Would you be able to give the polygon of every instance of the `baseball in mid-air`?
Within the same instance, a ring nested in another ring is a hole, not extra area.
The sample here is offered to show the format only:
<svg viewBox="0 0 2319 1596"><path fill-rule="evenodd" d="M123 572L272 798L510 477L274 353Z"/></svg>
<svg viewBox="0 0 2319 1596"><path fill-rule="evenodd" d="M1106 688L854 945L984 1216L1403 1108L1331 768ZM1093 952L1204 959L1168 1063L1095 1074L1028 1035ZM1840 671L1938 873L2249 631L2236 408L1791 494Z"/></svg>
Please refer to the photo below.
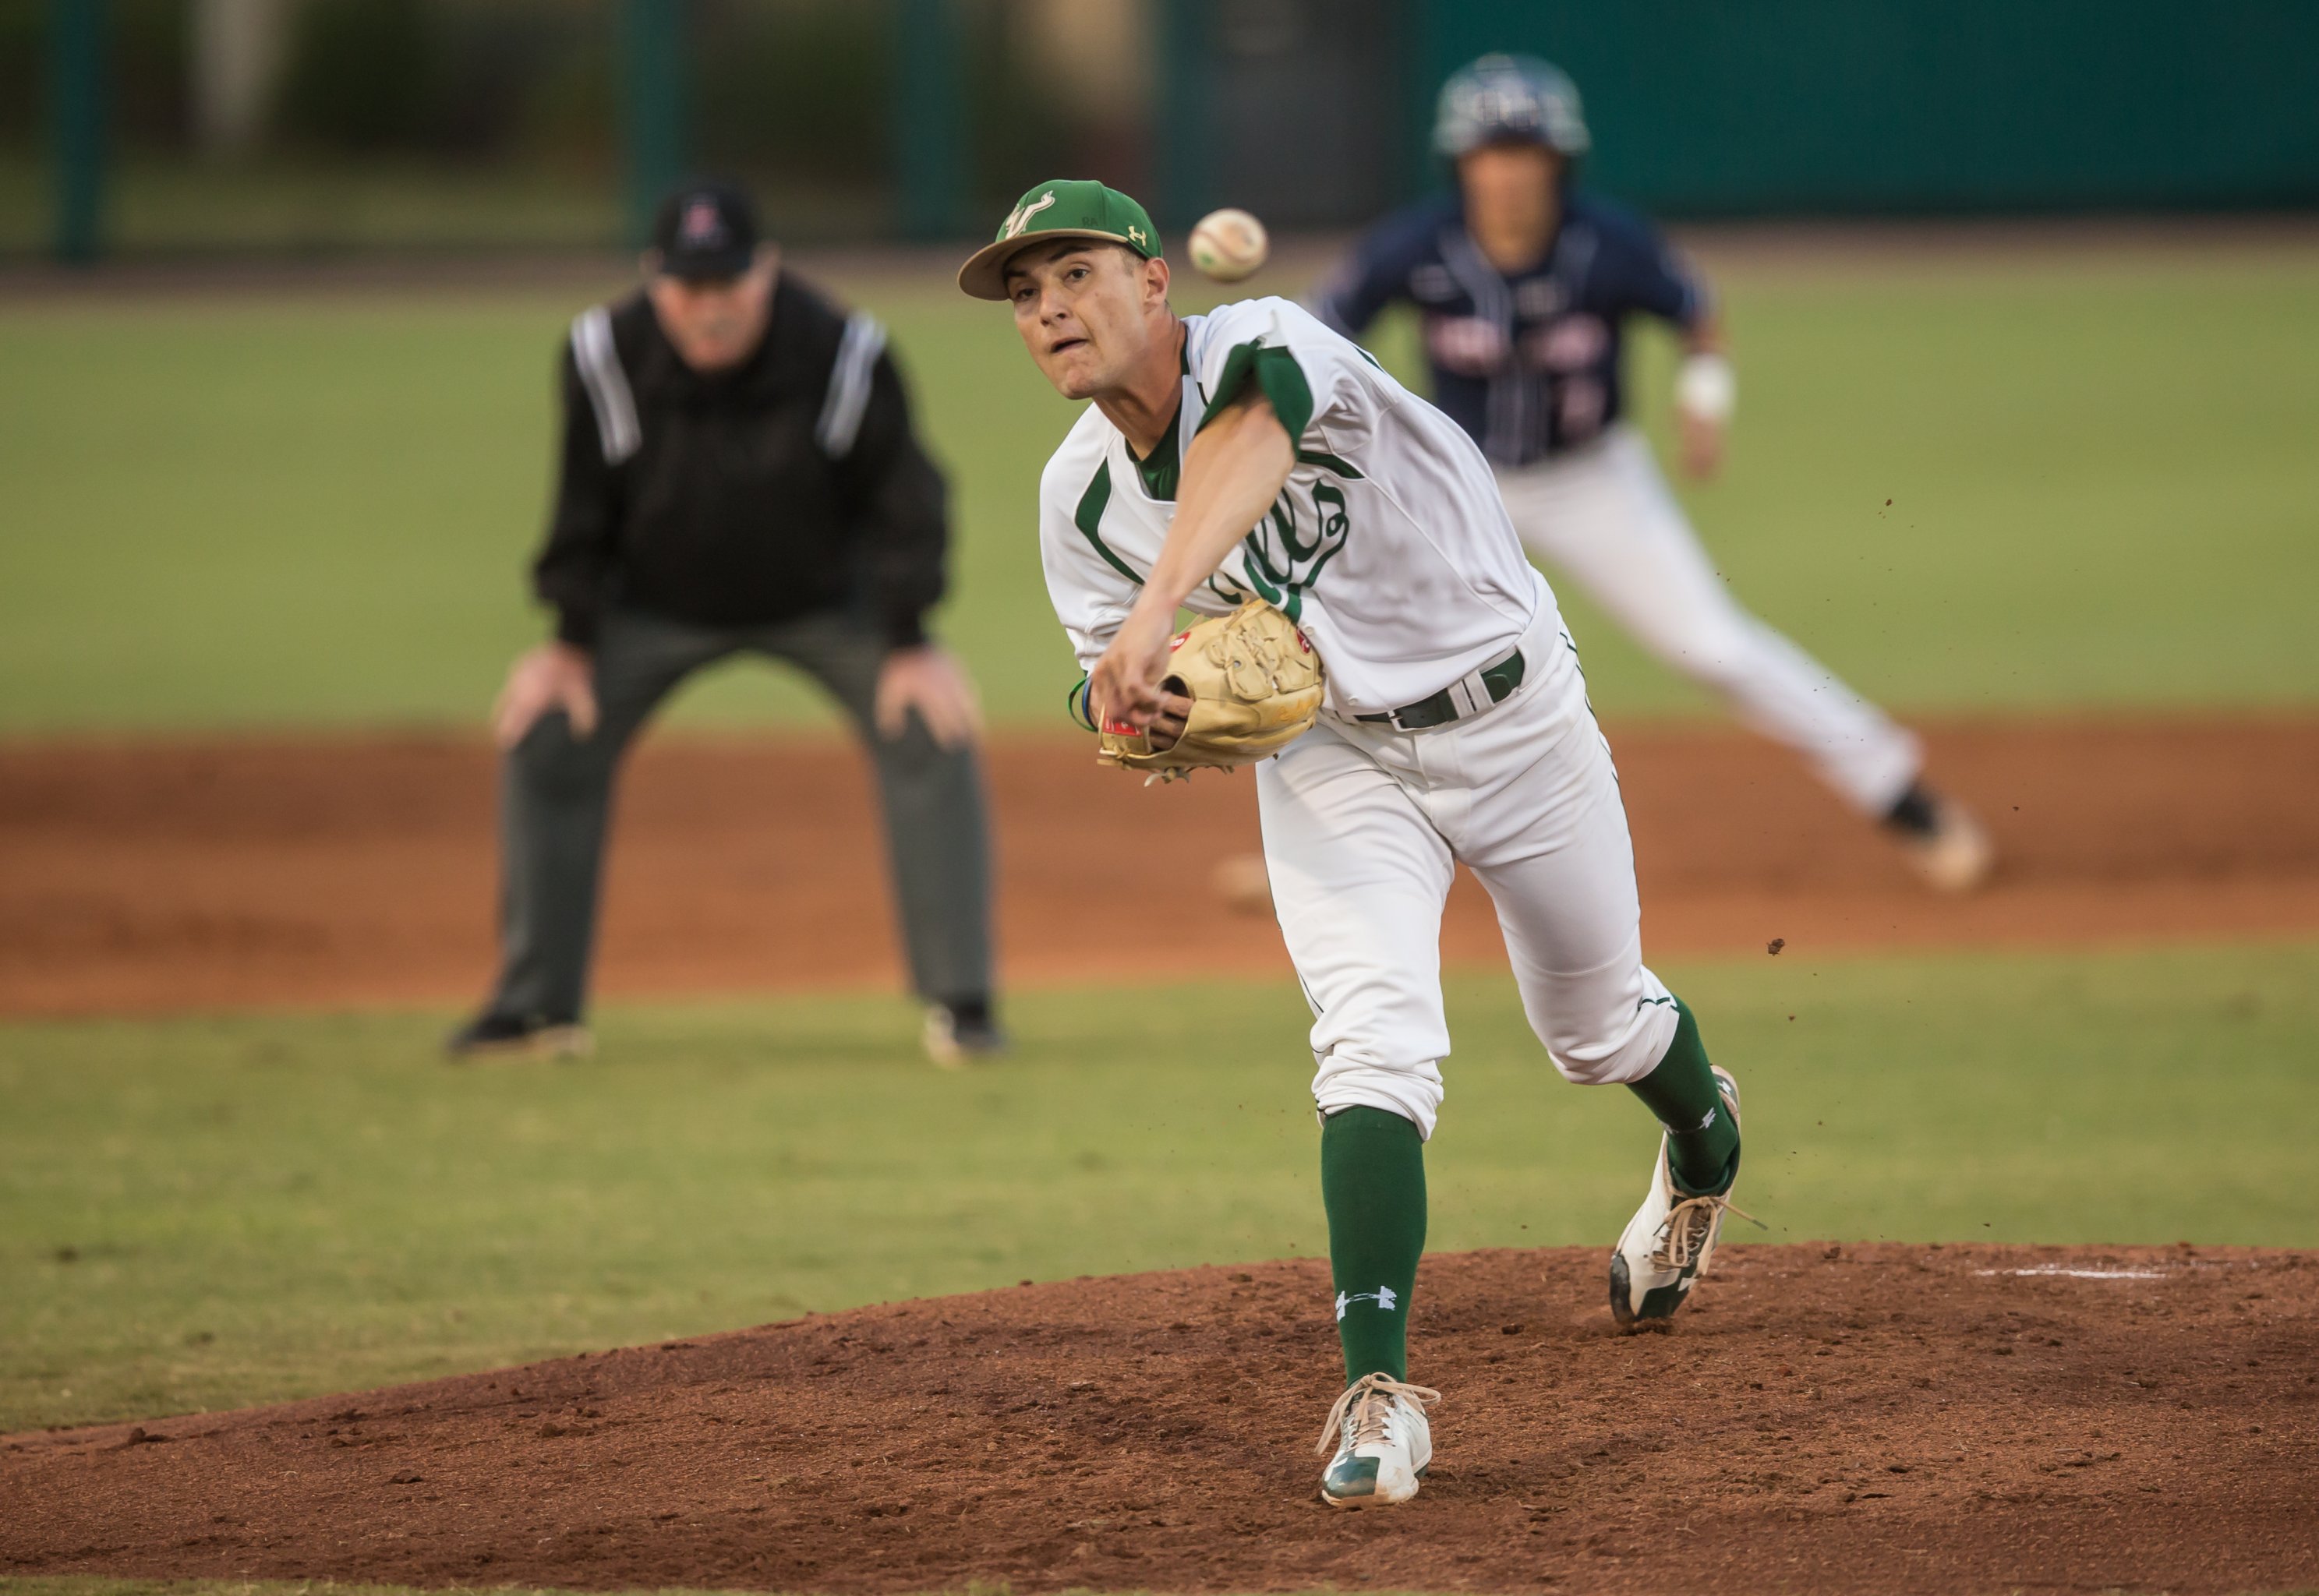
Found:
<svg viewBox="0 0 2319 1596"><path fill-rule="evenodd" d="M1223 208L1208 213L1195 225L1187 242L1189 260L1199 272L1220 282L1237 282L1250 275L1264 265L1268 256L1268 238L1263 224L1249 212L1235 208Z"/></svg>

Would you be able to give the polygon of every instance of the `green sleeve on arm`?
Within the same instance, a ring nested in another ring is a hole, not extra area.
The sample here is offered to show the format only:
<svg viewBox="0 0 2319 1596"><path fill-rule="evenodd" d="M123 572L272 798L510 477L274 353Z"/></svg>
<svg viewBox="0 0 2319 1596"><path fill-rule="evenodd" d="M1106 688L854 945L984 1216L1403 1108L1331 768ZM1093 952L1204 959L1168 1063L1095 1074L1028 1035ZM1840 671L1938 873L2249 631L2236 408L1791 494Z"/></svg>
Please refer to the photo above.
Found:
<svg viewBox="0 0 2319 1596"><path fill-rule="evenodd" d="M1308 382L1290 349L1252 342L1238 346L1231 351L1214 392L1199 423L1204 429L1221 411L1241 398L1251 380L1261 390L1293 443L1302 437L1313 416L1313 401Z"/></svg>

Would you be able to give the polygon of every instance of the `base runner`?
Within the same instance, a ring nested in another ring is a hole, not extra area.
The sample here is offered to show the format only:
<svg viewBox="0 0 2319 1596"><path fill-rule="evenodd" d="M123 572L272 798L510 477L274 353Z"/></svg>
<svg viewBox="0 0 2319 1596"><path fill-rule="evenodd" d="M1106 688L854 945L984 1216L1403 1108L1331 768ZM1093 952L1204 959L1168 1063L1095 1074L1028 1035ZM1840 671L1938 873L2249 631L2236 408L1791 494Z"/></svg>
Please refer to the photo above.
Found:
<svg viewBox="0 0 2319 1596"><path fill-rule="evenodd" d="M1783 636L1742 608L1718 574L1638 432L1622 419L1621 345L1624 322L1638 313L1671 322L1687 347L1676 394L1685 464L1702 476L1717 466L1736 389L1710 295L1643 221L1572 185L1572 170L1591 144L1575 86L1555 67L1531 58L1492 55L1470 64L1444 85L1435 134L1436 150L1456 163L1457 193L1391 216L1367 235L1314 302L1321 320L1356 338L1389 302L1407 300L1421 312L1435 401L1473 437L1490 460L1518 534L1560 581L1574 582L1660 661L1723 698L1750 726L1792 747L1851 809L1884 825L1926 882L1944 890L1969 890L1989 875L1993 853L1985 832L1963 807L1925 784L1917 741Z"/></svg>
<svg viewBox="0 0 2319 1596"><path fill-rule="evenodd" d="M1462 428L1295 303L1263 298L1178 317L1157 230L1135 201L1090 180L1037 185L959 275L970 295L1008 302L1032 358L1065 397L1092 401L1042 473L1040 545L1051 598L1089 678L1081 707L1109 728L1105 746L1123 762L1160 765L1210 735L1280 749L1255 764L1264 843L1280 925L1312 1010L1322 1175L1347 1385L1328 1411L1322 1495L1336 1504L1396 1503L1415 1494L1432 1452L1426 1409L1440 1393L1411 1383L1404 1337L1426 1223L1422 1146L1434 1128L1449 1045L1439 982L1439 924L1456 864L1467 864L1494 898L1527 1014L1557 1068L1571 1081L1629 1087L1664 1127L1647 1196L1608 1260L1612 1309L1629 1328L1673 1315L1713 1253L1739 1163L1738 1091L1708 1057L1692 1015L1642 962L1633 856L1610 751L1587 706L1577 658L1548 585L1526 562L1485 458ZM1180 642L1172 636L1179 605L1210 618ZM1321 682L1283 735L1271 733L1315 674Z"/></svg>

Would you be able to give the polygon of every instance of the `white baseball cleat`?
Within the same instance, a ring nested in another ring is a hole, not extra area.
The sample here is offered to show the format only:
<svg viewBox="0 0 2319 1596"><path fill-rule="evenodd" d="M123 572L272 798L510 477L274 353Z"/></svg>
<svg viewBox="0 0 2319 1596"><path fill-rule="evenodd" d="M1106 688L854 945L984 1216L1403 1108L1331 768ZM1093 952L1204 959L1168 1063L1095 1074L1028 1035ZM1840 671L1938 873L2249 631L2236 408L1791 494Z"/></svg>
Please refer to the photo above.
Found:
<svg viewBox="0 0 2319 1596"><path fill-rule="evenodd" d="M1932 824L1928 829L1904 831L1899 842L1911 869L1931 888L1943 893L1964 894L1984 884L1995 866L1995 849L1989 834L1970 812L1950 798L1937 798L1932 802Z"/></svg>
<svg viewBox="0 0 2319 1596"><path fill-rule="evenodd" d="M1610 1296L1615 1320L1629 1332L1671 1318L1684 1301L1696 1278L1710 1267L1726 1212L1753 1219L1729 1204L1729 1192L1706 1196L1688 1197L1676 1189L1670 1173L1667 1136L1663 1133L1648 1195L1626 1228L1610 1259ZM1710 1066L1722 1101L1736 1130L1739 1123L1739 1094L1733 1077L1722 1068Z"/></svg>
<svg viewBox="0 0 2319 1596"><path fill-rule="evenodd" d="M1321 1496L1332 1505L1350 1507L1399 1503L1415 1496L1430 1461L1431 1449L1426 1408L1442 1399L1439 1391L1395 1381L1381 1374L1369 1374L1345 1389L1332 1406L1315 1449L1320 1456L1330 1456L1332 1438L1338 1444L1322 1481Z"/></svg>

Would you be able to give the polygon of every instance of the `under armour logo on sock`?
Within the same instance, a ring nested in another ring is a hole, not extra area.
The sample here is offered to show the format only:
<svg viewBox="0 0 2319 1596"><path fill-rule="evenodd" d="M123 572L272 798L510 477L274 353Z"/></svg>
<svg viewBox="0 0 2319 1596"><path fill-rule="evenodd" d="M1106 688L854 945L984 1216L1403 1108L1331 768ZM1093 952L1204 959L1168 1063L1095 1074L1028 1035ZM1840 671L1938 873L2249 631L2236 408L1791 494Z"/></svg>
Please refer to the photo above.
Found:
<svg viewBox="0 0 2319 1596"><path fill-rule="evenodd" d="M1340 1321L1345 1316L1351 1303L1362 1301L1370 1301L1376 1303L1379 1310L1389 1312L1395 1310L1397 1303L1397 1294L1389 1286L1380 1286L1376 1293L1350 1294L1340 1292L1336 1294L1335 1317Z"/></svg>

